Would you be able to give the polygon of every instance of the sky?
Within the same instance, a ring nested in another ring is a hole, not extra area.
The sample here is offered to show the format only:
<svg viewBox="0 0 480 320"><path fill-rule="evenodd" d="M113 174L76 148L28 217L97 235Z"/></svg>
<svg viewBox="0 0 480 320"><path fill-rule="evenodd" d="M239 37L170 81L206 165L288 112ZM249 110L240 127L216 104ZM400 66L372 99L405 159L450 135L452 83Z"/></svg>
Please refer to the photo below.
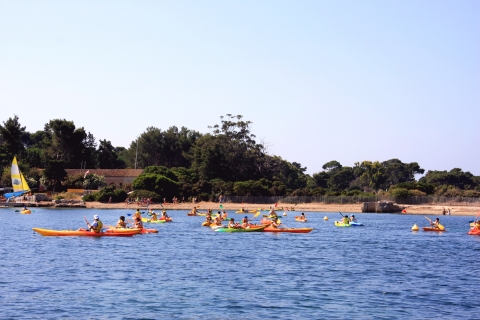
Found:
<svg viewBox="0 0 480 320"><path fill-rule="evenodd" d="M211 132L208 127L220 123L220 117L227 114L240 115L253 122L252 133L268 147L268 153L305 166L309 174L320 172L327 161L336 160L346 167L364 161L383 161L395 158L407 163L416 161L425 170L448 170L459 168L480 176L480 1L367 1L180 1L0 1L0 123L16 116L29 133L41 130L51 119L65 119L93 134L96 138L110 140L114 146L127 147L150 126L166 130L173 125L205 133Z"/></svg>

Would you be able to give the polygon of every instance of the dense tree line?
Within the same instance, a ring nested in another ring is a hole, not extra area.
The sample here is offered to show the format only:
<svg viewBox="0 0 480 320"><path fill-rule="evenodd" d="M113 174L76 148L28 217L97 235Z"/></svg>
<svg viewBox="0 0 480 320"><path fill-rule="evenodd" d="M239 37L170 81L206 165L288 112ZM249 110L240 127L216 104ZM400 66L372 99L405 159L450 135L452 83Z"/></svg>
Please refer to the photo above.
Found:
<svg viewBox="0 0 480 320"><path fill-rule="evenodd" d="M37 187L40 183L49 188L59 190L69 187L77 188L87 184L102 187L101 178L90 176L67 177L64 168L99 168L104 169L143 168L144 172L125 190L119 190L114 186L108 186L99 196L102 200L110 194L119 202L132 188L136 195L152 197L158 200L165 198L170 199L174 196L187 199L194 196L204 200L216 198L220 195L280 196L287 195L356 195L382 192L401 197L412 195L423 195L480 196L480 178L457 168L448 171L428 171L418 182L415 177L426 172L416 162L404 163L396 158L381 162L364 161L355 163L353 167L344 166L335 160L324 163L322 171L309 176L302 164L287 161L278 156L268 154L263 144L256 141L256 137L251 131L251 121L245 121L241 115L228 114L220 119L220 123L209 127L211 132L201 133L185 128L171 127L164 131L155 127L149 127L126 148L113 146L110 141L100 139L97 144L96 138L83 128L76 128L73 122L62 119L51 120L44 125L44 129L33 133L27 132L16 115L0 124L0 165L2 169L2 182L5 187L10 185L10 163L15 155L31 187Z"/></svg>

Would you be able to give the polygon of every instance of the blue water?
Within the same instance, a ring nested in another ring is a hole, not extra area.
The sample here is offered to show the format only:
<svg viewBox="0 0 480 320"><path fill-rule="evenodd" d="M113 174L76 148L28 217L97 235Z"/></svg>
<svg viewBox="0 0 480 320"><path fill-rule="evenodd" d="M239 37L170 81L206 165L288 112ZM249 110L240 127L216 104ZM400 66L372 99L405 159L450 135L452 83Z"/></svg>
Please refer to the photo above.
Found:
<svg viewBox="0 0 480 320"><path fill-rule="evenodd" d="M139 235L131 238L44 237L31 231L32 227L63 229L84 227L84 214L91 221L96 213L106 225L115 223L119 216L134 212L125 210L57 209L39 209L30 215L15 214L13 209L0 209L2 220L0 227L0 318L21 319L234 319L364 319L478 319L480 290L478 282L480 237L466 235L469 217L440 216L441 221L448 231L440 234L431 232L411 232L413 224L428 225L423 216L378 214L356 214L365 227L338 228L332 224L340 215L336 213L307 213L309 223L295 223L292 212L281 220L288 226L316 228L308 234L240 233L219 233L201 225L204 217L186 217L186 211L169 211L174 223L148 225L159 230L158 234ZM230 213L236 219L244 216ZM322 220L326 214L331 221Z"/></svg>

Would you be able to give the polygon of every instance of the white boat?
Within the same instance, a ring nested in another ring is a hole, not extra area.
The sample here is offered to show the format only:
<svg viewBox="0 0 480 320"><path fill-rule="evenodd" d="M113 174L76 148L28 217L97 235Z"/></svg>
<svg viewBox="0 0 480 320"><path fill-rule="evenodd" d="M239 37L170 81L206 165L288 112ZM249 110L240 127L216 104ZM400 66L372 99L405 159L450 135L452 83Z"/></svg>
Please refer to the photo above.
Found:
<svg viewBox="0 0 480 320"><path fill-rule="evenodd" d="M20 196L31 191L23 175L19 169L16 157L13 158L11 169L11 176L12 182L13 192L4 194L5 198L10 199L11 197L15 197Z"/></svg>

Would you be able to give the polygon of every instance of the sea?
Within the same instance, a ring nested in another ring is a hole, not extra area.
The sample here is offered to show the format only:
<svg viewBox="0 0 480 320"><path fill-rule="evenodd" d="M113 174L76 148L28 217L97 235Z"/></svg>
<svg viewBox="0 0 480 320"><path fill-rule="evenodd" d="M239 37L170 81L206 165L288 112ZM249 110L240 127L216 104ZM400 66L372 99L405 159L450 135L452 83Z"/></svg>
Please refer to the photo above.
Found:
<svg viewBox="0 0 480 320"><path fill-rule="evenodd" d="M35 208L30 216L16 213L14 208L2 208L0 230L0 319L480 319L480 293L479 270L480 237L467 235L469 221L475 217L457 216L439 216L447 232L411 232L412 225L425 226L430 222L422 215L380 214L354 214L364 227L336 227L333 222L341 217L339 212L305 212L308 223L295 222L294 217L300 212L288 212L281 220L288 227L314 227L312 233L300 234L252 232L248 233L221 233L200 225L205 218L187 216L184 210L167 212L173 219L172 223L147 225L160 232L126 238L46 237L35 233L31 228L74 229L85 227L85 216L90 222L97 213L105 225L114 225L120 216L132 217L133 209L65 209ZM239 220L246 215L229 211L229 216Z"/></svg>

